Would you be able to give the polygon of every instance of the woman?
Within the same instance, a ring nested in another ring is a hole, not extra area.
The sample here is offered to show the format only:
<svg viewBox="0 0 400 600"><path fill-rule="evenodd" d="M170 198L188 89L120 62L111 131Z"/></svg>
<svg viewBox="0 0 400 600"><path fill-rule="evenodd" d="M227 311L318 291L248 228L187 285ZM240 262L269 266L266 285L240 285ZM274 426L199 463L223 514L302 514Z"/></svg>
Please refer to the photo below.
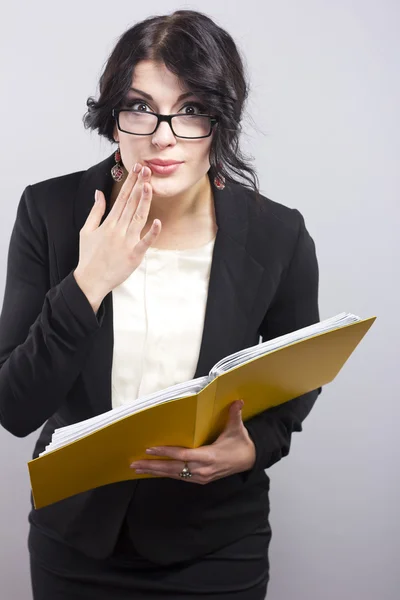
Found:
<svg viewBox="0 0 400 600"><path fill-rule="evenodd" d="M36 458L48 443L55 428L101 413L130 399L207 373L220 358L238 350L318 321L318 270L314 245L300 214L258 193L257 176L240 153L238 142L242 112L248 91L239 54L231 37L203 13L181 10L170 15L150 18L132 27L120 38L104 69L98 101L89 98L84 124L118 145L116 153L89 169L29 185L22 194L10 242L6 287L0 322L0 417L3 426L17 436L25 436L44 424L32 456ZM299 432L318 395L319 389L242 422L240 399L232 404L225 430L213 444L194 449L172 447L156 449L152 456L131 466L143 476L86 492L30 513L29 543L34 600L85 598L211 598L264 599L269 577L269 480L264 470L288 454L293 430Z"/></svg>

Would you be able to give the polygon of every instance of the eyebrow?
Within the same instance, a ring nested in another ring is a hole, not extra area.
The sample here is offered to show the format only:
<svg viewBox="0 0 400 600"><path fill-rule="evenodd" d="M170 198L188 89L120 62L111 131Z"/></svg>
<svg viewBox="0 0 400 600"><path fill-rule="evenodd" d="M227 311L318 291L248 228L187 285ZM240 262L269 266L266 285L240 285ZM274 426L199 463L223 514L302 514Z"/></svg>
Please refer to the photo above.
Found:
<svg viewBox="0 0 400 600"><path fill-rule="evenodd" d="M131 87L129 91L132 91L138 93L142 95L149 100L154 101L153 97L149 94L139 89L132 87ZM195 94L191 92L185 92L178 97L177 102L179 102L184 99L188 97L194 96Z"/></svg>

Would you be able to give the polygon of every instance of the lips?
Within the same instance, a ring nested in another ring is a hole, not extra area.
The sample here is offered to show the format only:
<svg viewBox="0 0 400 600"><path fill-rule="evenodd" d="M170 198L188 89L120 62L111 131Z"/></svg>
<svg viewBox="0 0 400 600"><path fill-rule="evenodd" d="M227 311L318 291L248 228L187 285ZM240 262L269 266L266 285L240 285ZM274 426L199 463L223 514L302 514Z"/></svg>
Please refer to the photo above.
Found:
<svg viewBox="0 0 400 600"><path fill-rule="evenodd" d="M153 175L168 175L172 174L179 169L182 163L173 161L165 161L168 163L159 164L147 161L147 165L151 170Z"/></svg>
<svg viewBox="0 0 400 600"><path fill-rule="evenodd" d="M181 164L182 161L169 160L155 159L151 159L153 160L145 161L149 164L152 164L162 166L168 166L177 164Z"/></svg>

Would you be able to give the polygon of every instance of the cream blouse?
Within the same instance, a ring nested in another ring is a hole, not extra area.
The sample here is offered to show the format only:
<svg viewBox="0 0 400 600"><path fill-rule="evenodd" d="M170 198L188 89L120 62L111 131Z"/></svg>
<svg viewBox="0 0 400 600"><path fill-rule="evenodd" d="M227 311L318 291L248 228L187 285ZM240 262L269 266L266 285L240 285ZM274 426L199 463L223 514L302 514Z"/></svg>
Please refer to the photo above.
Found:
<svg viewBox="0 0 400 600"><path fill-rule="evenodd" d="M153 392L193 378L197 365L203 329L210 271L215 238L207 244L199 248L180 250L148 249L140 266L121 284L112 290L114 339L112 371L112 404L113 408Z"/></svg>

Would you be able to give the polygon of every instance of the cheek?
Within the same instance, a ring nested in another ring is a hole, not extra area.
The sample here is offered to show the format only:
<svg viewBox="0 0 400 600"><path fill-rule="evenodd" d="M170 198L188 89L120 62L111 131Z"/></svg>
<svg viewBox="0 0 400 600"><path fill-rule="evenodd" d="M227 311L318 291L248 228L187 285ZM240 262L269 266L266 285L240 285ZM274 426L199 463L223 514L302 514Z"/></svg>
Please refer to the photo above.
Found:
<svg viewBox="0 0 400 600"><path fill-rule="evenodd" d="M187 161L191 168L196 169L201 171L208 170L210 164L209 160L211 147L211 143L208 139L203 141L203 143L195 148L194 147L192 152L188 151L187 156Z"/></svg>
<svg viewBox="0 0 400 600"><path fill-rule="evenodd" d="M184 166L184 171L187 177L191 179L192 181L196 181L207 173L210 167L210 155L209 144L203 148L197 148L195 152L191 153L187 153L186 158L186 162Z"/></svg>
<svg viewBox="0 0 400 600"><path fill-rule="evenodd" d="M135 143L133 144L131 139L128 139L121 134L119 144L123 164L125 168L129 171L137 161L144 165L144 159L148 157L150 153L149 151L147 142L144 140L135 140Z"/></svg>

